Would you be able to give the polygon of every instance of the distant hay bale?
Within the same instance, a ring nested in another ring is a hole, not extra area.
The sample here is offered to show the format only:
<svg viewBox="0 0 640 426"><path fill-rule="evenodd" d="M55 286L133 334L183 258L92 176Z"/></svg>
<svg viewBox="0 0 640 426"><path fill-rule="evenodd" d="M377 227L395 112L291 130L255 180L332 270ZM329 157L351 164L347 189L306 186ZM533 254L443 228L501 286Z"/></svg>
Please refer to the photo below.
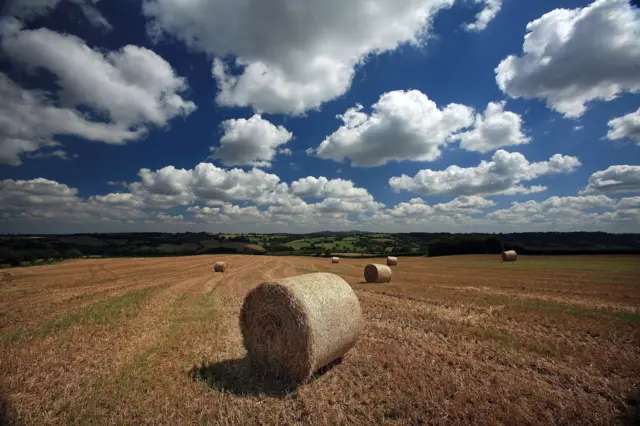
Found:
<svg viewBox="0 0 640 426"><path fill-rule="evenodd" d="M502 260L505 261L516 261L517 259L517 255L516 251L512 250L507 250L509 251L504 251L502 254Z"/></svg>
<svg viewBox="0 0 640 426"><path fill-rule="evenodd" d="M0 272L0 283L11 282L12 280L12 276L10 273L6 272L2 272L1 274Z"/></svg>
<svg viewBox="0 0 640 426"><path fill-rule="evenodd" d="M339 263L339 257L332 257L332 263L336 264Z"/></svg>
<svg viewBox="0 0 640 426"><path fill-rule="evenodd" d="M219 261L214 264L214 271L217 272L224 272L227 268L228 270L228 265L227 263L222 261Z"/></svg>
<svg viewBox="0 0 640 426"><path fill-rule="evenodd" d="M310 378L314 372L341 357L355 345L362 328L360 302L349 284L337 275L329 273L312 273L263 283L249 292L244 301L240 315L240 323L244 344L253 363L265 369L270 374L303 382Z"/></svg>
<svg viewBox="0 0 640 426"><path fill-rule="evenodd" d="M398 261L397 257L389 256L387 258L387 266L396 266L398 265Z"/></svg>
<svg viewBox="0 0 640 426"><path fill-rule="evenodd" d="M370 283L385 283L391 281L392 271L388 266L379 264L368 264L364 270L364 276L366 281Z"/></svg>

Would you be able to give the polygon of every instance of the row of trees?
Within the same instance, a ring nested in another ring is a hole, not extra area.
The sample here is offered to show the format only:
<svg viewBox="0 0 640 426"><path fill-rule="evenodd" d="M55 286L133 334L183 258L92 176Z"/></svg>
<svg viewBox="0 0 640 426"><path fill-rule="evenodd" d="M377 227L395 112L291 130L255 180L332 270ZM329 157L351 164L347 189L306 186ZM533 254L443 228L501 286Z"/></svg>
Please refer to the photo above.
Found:
<svg viewBox="0 0 640 426"><path fill-rule="evenodd" d="M74 248L61 252L53 249L47 248L35 250L14 250L4 247L0 247L0 264L7 264L13 266L18 266L25 262L33 262L43 260L56 259L54 260L65 259L79 258L83 256L83 254L80 250Z"/></svg>
<svg viewBox="0 0 640 426"><path fill-rule="evenodd" d="M430 257L463 254L500 254L503 250L503 242L499 237L493 236L479 236L457 235L455 236L445 237L435 240L428 245L428 254Z"/></svg>

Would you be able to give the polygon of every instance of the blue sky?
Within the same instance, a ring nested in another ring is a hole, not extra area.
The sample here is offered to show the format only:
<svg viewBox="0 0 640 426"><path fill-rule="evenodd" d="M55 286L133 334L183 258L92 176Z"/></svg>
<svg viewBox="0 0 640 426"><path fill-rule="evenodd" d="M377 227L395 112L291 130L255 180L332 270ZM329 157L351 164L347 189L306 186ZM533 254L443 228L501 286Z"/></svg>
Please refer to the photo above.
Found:
<svg viewBox="0 0 640 426"><path fill-rule="evenodd" d="M569 1L466 0L284 1L207 2L167 0L119 1L81 0L12 0L5 4L0 22L0 202L0 232L187 231L302 232L329 229L416 231L487 232L600 230L616 232L640 232L640 45L640 10L625 0Z"/></svg>

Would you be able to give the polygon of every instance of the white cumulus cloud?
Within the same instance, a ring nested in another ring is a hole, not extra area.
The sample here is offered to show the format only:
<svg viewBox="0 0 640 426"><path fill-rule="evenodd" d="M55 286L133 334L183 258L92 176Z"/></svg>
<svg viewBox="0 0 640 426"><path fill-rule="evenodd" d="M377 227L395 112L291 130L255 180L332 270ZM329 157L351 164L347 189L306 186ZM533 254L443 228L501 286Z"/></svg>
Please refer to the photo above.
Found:
<svg viewBox="0 0 640 426"><path fill-rule="evenodd" d="M484 30L488 26L489 22L493 20L497 15L500 11L502 7L502 0L475 0L476 3L484 5L482 9L476 16L476 21L472 23L465 25L465 28L470 31L480 31Z"/></svg>
<svg viewBox="0 0 640 426"><path fill-rule="evenodd" d="M170 64L153 52L145 48L128 45L117 51L104 53L88 47L85 42L73 36L60 34L46 29L24 30L14 26L3 28L3 36L0 47L7 57L28 70L46 69L55 75L59 89L57 96L40 91L31 91L20 88L4 74L0 74L0 91L5 101L0 107L0 161L19 166L21 153L35 152L42 147L58 145L53 138L57 135L67 134L90 140L121 144L144 136L151 126L165 126L173 117L190 114L196 108L195 104L182 98L180 93L187 89L186 81L175 74ZM96 118L102 116L103 120L92 119L77 110L79 107L92 109Z"/></svg>
<svg viewBox="0 0 640 426"><path fill-rule="evenodd" d="M0 162L16 166L22 165L21 154L34 152L47 147L54 147L60 144L53 139L57 135L70 135L89 140L115 144L121 144L144 136L144 129L131 130L121 124L89 121L80 113L74 109L57 107L46 93L39 91L22 89L4 74L0 72L0 96L3 100L0 104Z"/></svg>
<svg viewBox="0 0 640 426"><path fill-rule="evenodd" d="M604 195L589 195L587 196L551 197L542 202L531 200L524 202L513 202L511 208L498 210L488 214L487 218L492 221L507 225L527 225L534 229L541 228L547 230L557 229L570 230L579 230L606 222L619 219L615 211L616 207L616 201Z"/></svg>
<svg viewBox="0 0 640 426"><path fill-rule="evenodd" d="M561 113L566 117L579 118L587 108L587 103L595 100L610 101L623 92L640 92L640 73L637 66L640 61L640 44L637 39L640 32L640 8L632 6L628 0L597 0L584 8L568 9L556 9L529 23L521 56L507 56L496 69L496 80L502 91L513 98L544 99L549 107Z"/></svg>
<svg viewBox="0 0 640 426"><path fill-rule="evenodd" d="M533 180L541 176L552 174L571 173L581 165L580 161L575 157L556 154L547 161L530 163L521 153L512 153L499 149L493 156L491 161L482 161L478 166L465 168L453 165L444 170L436 171L428 169L422 170L412 177L405 175L390 178L389 184L396 191L409 191L425 195L487 195L523 193L537 192L546 188L540 186L529 188L524 187L519 183Z"/></svg>
<svg viewBox="0 0 640 426"><path fill-rule="evenodd" d="M490 102L485 110L484 115L480 114L476 115L474 126L472 130L455 135L452 139L456 140L460 139L460 147L467 150L485 153L507 146L526 144L530 142L531 138L526 136L521 129L523 122L521 116L515 113L504 110L505 102Z"/></svg>
<svg viewBox="0 0 640 426"><path fill-rule="evenodd" d="M359 105L346 111L340 118L345 124L323 141L314 152L318 157L341 162L350 157L353 166L371 167L383 165L390 161L433 161L441 155L440 147L446 144L451 135L473 123L473 109L464 105L450 104L441 109L424 94L416 90L409 91L394 91L383 94L373 106L371 115L362 112L363 107Z"/></svg>
<svg viewBox="0 0 640 426"><path fill-rule="evenodd" d="M425 43L434 16L440 10L451 6L455 0L360 0L348 1L250 0L239 2L220 0L207 1L143 0L143 13L152 20L149 27L153 36L171 34L192 47L214 56L212 72L218 83L219 91L217 101L220 105L237 106L249 106L260 112L301 114L343 94L349 89L356 68L367 56L393 50L404 44L420 45ZM222 61L229 55L235 58L231 61Z"/></svg>
<svg viewBox="0 0 640 426"><path fill-rule="evenodd" d="M248 119L231 119L223 121L221 125L224 131L224 135L220 140L220 146L211 148L213 153L211 158L220 159L224 165L230 166L239 165L249 165L269 167L280 146L287 143L294 135L282 126L276 126L257 114ZM290 155L291 151L286 148L280 148L281 153Z"/></svg>
<svg viewBox="0 0 640 426"><path fill-rule="evenodd" d="M640 108L637 110L621 117L614 118L608 122L609 130L606 136L609 140L627 139L634 139L640 146Z"/></svg>
<svg viewBox="0 0 640 426"><path fill-rule="evenodd" d="M632 165L613 165L605 169L594 173L590 176L587 187L582 192L583 194L596 193L621 193L640 192L640 166Z"/></svg>

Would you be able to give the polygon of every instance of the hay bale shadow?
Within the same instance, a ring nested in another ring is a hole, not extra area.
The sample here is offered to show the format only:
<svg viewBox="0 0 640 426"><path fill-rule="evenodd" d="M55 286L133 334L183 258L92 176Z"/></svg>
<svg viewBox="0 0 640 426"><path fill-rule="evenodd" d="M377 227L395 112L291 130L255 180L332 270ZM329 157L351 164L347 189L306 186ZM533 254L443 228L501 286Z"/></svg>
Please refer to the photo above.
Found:
<svg viewBox="0 0 640 426"><path fill-rule="evenodd" d="M253 396L264 395L282 398L296 392L301 383L297 381L272 375L252 363L250 359L246 357L239 359L232 359L214 363L210 363L199 366L194 365L187 374L194 380L198 380L203 382L213 389L230 392L239 396ZM343 361L341 357L326 366L316 371L310 381L317 380Z"/></svg>
<svg viewBox="0 0 640 426"><path fill-rule="evenodd" d="M640 425L640 388L635 388L627 397L625 400L625 406L621 407L622 415L620 419L620 423L625 426L636 426Z"/></svg>
<svg viewBox="0 0 640 426"><path fill-rule="evenodd" d="M17 426L22 425L22 422L18 421L4 389L0 387L0 425L5 426Z"/></svg>

